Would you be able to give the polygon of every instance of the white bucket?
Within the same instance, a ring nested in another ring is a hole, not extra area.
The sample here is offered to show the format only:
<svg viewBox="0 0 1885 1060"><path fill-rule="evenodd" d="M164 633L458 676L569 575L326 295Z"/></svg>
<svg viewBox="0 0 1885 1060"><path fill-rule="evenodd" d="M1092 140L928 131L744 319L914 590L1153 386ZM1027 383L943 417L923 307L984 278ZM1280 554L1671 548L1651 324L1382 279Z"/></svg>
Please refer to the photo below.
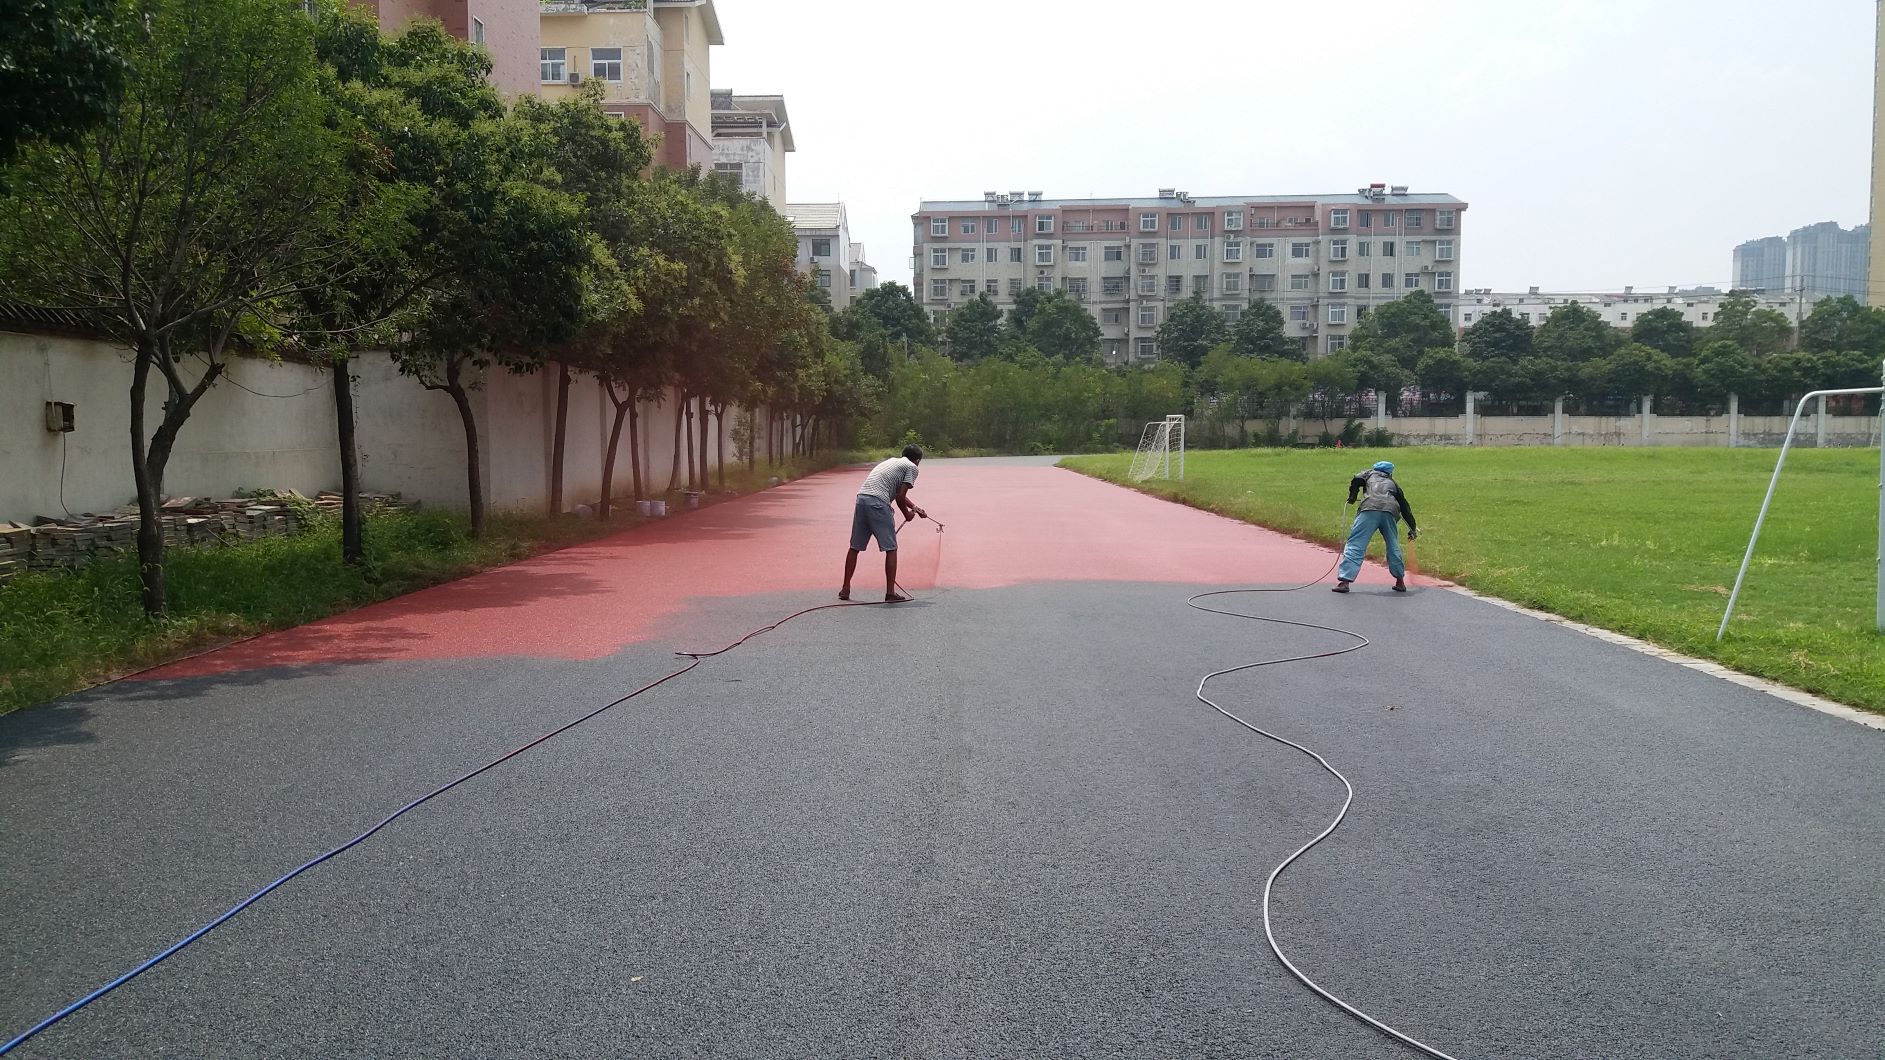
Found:
<svg viewBox="0 0 1885 1060"><path fill-rule="evenodd" d="M653 511L653 502L646 499L641 499L636 501L637 515L644 517L652 516Z"/></svg>
<svg viewBox="0 0 1885 1060"><path fill-rule="evenodd" d="M649 502L651 507L651 515L655 517L665 517L667 514L667 504L665 500L657 500Z"/></svg>

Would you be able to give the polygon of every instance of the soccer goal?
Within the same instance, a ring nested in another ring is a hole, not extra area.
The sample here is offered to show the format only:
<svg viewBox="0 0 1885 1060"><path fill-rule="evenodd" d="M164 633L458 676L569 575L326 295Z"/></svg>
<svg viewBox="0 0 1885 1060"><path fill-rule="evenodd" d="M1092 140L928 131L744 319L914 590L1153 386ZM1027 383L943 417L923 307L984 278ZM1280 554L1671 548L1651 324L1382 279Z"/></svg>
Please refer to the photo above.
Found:
<svg viewBox="0 0 1885 1060"><path fill-rule="evenodd" d="M1132 481L1144 481L1155 477L1169 479L1173 478L1174 454L1176 458L1176 479L1184 479L1185 433L1185 416L1173 413L1161 421L1154 421L1146 424L1129 472Z"/></svg>

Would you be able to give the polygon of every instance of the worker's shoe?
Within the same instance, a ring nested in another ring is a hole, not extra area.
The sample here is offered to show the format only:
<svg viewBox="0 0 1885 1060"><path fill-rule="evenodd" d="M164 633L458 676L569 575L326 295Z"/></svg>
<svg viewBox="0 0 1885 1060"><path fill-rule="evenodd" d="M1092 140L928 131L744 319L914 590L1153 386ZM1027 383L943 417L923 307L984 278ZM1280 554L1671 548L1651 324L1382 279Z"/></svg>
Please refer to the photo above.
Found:
<svg viewBox="0 0 1885 1060"><path fill-rule="evenodd" d="M1397 579L1391 589L1396 592L1408 592L1404 579Z"/></svg>
<svg viewBox="0 0 1885 1060"><path fill-rule="evenodd" d="M1332 592L1339 593L1349 593L1350 582L1347 580L1338 579L1336 585L1332 587Z"/></svg>

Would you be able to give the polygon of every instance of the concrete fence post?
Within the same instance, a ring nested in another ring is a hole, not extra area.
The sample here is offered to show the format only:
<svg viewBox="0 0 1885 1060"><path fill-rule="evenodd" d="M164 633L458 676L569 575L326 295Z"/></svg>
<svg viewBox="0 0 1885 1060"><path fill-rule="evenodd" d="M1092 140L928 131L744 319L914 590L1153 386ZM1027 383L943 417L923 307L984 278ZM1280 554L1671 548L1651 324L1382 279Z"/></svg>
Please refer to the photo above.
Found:
<svg viewBox="0 0 1885 1060"><path fill-rule="evenodd" d="M1652 409L1653 395L1646 394L1641 397L1640 412L1640 437L1642 445L1647 446L1652 445Z"/></svg>
<svg viewBox="0 0 1885 1060"><path fill-rule="evenodd" d="M1739 420L1738 395L1730 393L1728 400L1727 422L1728 434L1728 444L1730 448L1739 447Z"/></svg>
<svg viewBox="0 0 1885 1060"><path fill-rule="evenodd" d="M1385 430L1387 426L1388 412L1387 395L1384 390L1376 390L1375 426L1376 430Z"/></svg>
<svg viewBox="0 0 1885 1060"><path fill-rule="evenodd" d="M1565 435L1564 400L1561 395L1554 398L1552 426L1552 445L1561 446L1565 444Z"/></svg>
<svg viewBox="0 0 1885 1060"><path fill-rule="evenodd" d="M1474 445L1476 441L1475 404L1476 393L1469 389L1465 394L1464 417L1464 443L1469 446Z"/></svg>
<svg viewBox="0 0 1885 1060"><path fill-rule="evenodd" d="M1827 398L1823 395L1817 399L1816 420L1816 448L1826 448L1827 423Z"/></svg>

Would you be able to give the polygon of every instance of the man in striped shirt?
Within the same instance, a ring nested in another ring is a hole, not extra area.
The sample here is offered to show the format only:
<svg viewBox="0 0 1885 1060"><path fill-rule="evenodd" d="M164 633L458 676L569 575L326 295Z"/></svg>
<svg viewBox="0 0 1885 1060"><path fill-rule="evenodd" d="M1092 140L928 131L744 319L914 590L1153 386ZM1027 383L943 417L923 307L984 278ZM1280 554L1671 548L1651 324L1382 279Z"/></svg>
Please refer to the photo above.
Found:
<svg viewBox="0 0 1885 1060"><path fill-rule="evenodd" d="M852 581L859 555L874 537L885 558L886 588L885 602L902 602L910 599L896 590L897 540L892 504L901 510L906 520L927 516L927 512L909 502L908 495L917 477L917 466L923 458L921 447L909 445L903 449L902 456L890 458L876 465L860 487L855 502L850 547L845 561L843 585L839 594L839 600L850 600Z"/></svg>

